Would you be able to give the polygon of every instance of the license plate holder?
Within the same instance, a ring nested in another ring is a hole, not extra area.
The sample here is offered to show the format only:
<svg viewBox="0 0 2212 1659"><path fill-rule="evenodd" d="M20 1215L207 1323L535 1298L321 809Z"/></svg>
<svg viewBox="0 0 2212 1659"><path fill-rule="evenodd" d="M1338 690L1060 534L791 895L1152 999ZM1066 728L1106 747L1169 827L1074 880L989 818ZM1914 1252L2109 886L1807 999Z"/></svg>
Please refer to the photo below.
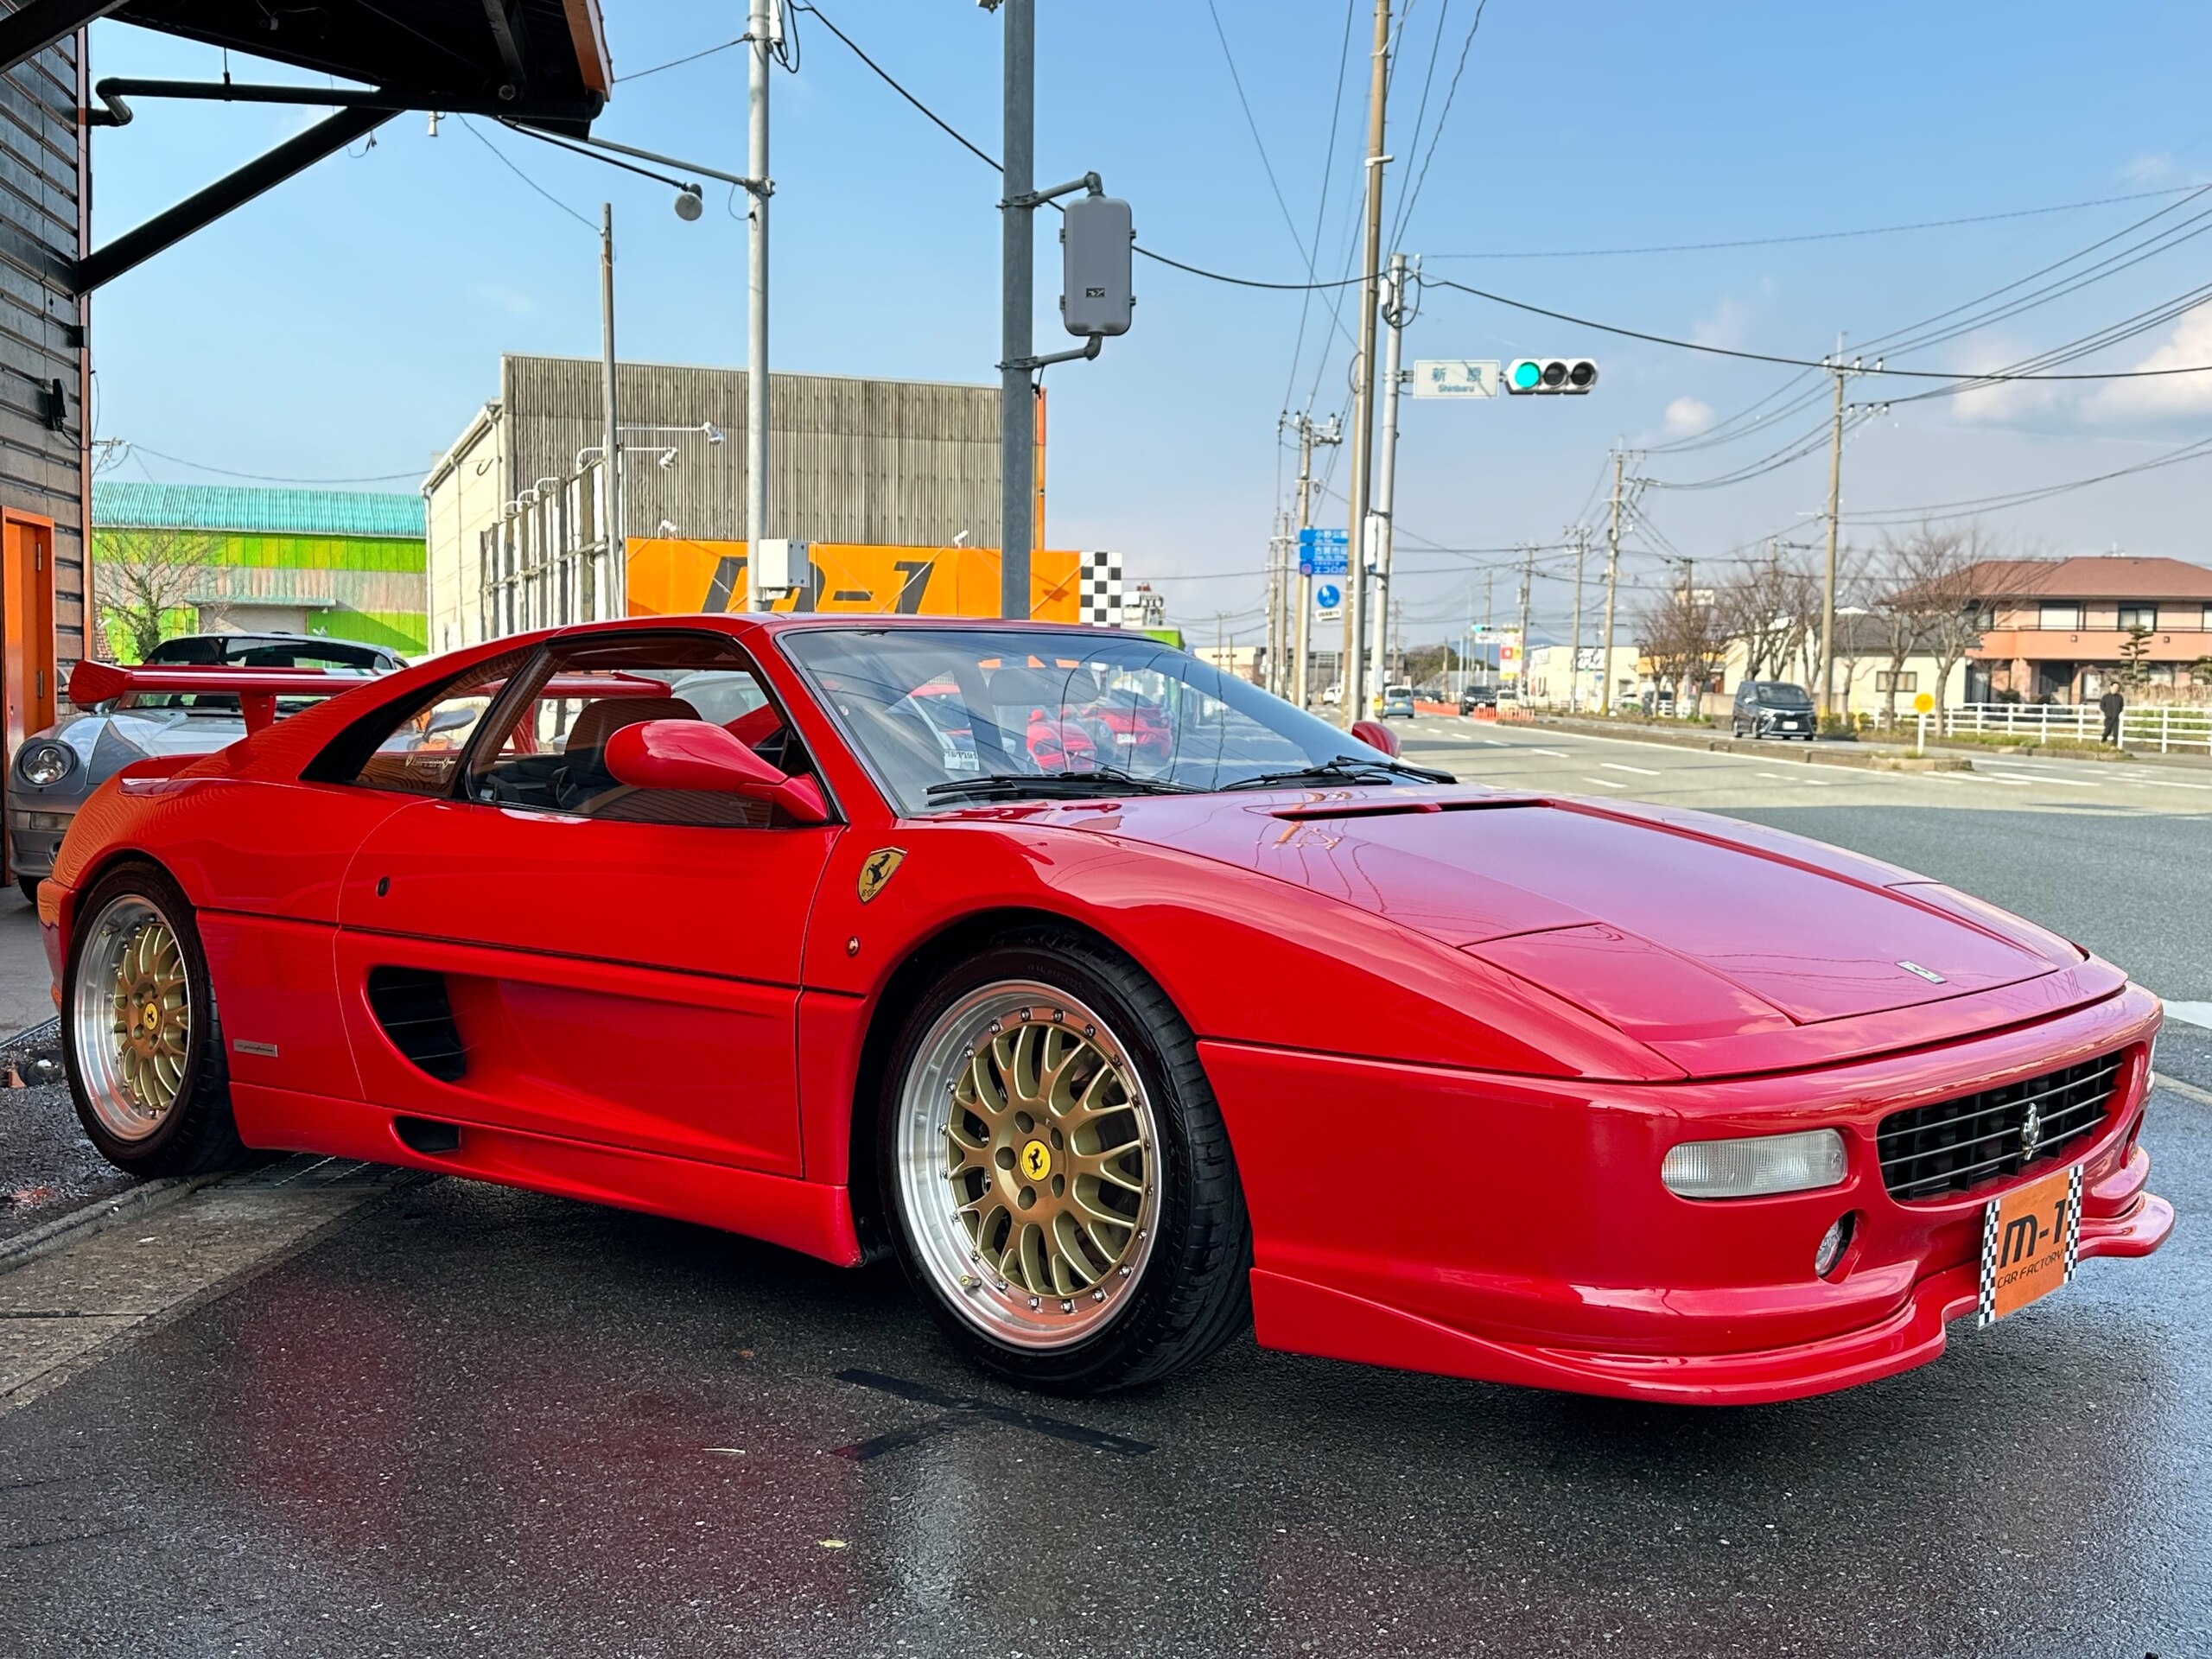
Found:
<svg viewBox="0 0 2212 1659"><path fill-rule="evenodd" d="M2077 1163L1993 1198L1985 1206L1979 1291L1978 1326L1986 1326L2071 1281L2077 1262L2082 1169Z"/></svg>

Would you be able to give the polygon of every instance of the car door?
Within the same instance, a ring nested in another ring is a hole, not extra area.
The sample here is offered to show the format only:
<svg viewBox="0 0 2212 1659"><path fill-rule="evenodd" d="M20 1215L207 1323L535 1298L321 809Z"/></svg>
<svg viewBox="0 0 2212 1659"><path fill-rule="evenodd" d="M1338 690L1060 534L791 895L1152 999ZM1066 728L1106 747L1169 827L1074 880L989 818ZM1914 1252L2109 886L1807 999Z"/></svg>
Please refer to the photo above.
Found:
<svg viewBox="0 0 2212 1659"><path fill-rule="evenodd" d="M796 1044L798 988L807 915L839 826L793 824L766 805L727 796L624 788L604 770L605 740L639 719L696 719L740 709L727 724L779 766L807 769L805 758L752 666L728 636L707 632L613 630L565 637L504 685L445 791L427 794L366 836L340 893L340 986L365 1091L372 1101L404 1113L789 1174L801 1173Z"/></svg>

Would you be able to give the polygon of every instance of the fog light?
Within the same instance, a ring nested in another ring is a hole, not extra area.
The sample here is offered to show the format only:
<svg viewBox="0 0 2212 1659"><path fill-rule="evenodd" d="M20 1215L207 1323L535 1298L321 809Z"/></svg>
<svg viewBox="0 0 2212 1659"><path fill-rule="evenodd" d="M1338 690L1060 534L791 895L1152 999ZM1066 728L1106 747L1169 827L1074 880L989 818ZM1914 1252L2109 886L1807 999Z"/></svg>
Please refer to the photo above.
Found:
<svg viewBox="0 0 2212 1659"><path fill-rule="evenodd" d="M1836 1270L1850 1244L1855 1230L1855 1212L1847 1212L1837 1219L1824 1234L1816 1249L1814 1266L1817 1277L1828 1279Z"/></svg>
<svg viewBox="0 0 2212 1659"><path fill-rule="evenodd" d="M1815 1189L1838 1185L1847 1177L1847 1160L1842 1135L1832 1128L1781 1135L1688 1142L1675 1146L1666 1154L1662 1168L1662 1183L1680 1197L1705 1199L1750 1197Z"/></svg>

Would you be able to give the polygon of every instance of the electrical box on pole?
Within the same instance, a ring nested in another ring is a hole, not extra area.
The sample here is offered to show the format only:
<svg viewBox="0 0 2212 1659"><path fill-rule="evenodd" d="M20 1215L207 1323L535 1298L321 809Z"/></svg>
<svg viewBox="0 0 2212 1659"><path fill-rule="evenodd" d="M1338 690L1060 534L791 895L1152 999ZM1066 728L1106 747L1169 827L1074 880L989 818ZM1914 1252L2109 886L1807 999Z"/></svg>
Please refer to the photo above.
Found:
<svg viewBox="0 0 2212 1659"><path fill-rule="evenodd" d="M1060 307L1066 332L1076 336L1118 336L1127 333L1132 322L1134 228L1131 209L1126 200L1086 194L1068 203L1060 234L1064 257L1064 286Z"/></svg>
<svg viewBox="0 0 2212 1659"><path fill-rule="evenodd" d="M1591 359L1554 358L1514 359L1508 366L1504 378L1507 391L1513 395L1587 393L1598 380L1598 365Z"/></svg>
<svg viewBox="0 0 2212 1659"><path fill-rule="evenodd" d="M764 537L760 543L753 572L753 585L757 594L779 595L802 586L809 564L810 548L806 542L780 537Z"/></svg>

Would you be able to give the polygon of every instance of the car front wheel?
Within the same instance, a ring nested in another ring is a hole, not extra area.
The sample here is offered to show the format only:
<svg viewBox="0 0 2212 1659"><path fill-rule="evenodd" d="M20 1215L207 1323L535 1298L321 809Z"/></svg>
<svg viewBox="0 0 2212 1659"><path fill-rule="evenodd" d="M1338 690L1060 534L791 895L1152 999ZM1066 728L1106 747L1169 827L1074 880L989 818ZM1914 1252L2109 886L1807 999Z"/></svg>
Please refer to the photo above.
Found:
<svg viewBox="0 0 2212 1659"><path fill-rule="evenodd" d="M878 1142L882 1195L902 1265L934 1314L971 1359L1023 1385L1072 1394L1095 1394L1154 1381L1199 1361L1242 1329L1249 1317L1249 1228L1227 1135L1186 1026L1160 989L1119 954L1080 934L1046 928L1007 938L948 973L907 1019L887 1075Z"/></svg>
<svg viewBox="0 0 2212 1659"><path fill-rule="evenodd" d="M220 1033L205 957L188 901L167 875L146 866L127 866L98 882L80 903L64 973L61 1031L65 1070L79 1120L95 1147L112 1165L140 1177L181 1176L232 1167L247 1160L232 1119Z"/></svg>

